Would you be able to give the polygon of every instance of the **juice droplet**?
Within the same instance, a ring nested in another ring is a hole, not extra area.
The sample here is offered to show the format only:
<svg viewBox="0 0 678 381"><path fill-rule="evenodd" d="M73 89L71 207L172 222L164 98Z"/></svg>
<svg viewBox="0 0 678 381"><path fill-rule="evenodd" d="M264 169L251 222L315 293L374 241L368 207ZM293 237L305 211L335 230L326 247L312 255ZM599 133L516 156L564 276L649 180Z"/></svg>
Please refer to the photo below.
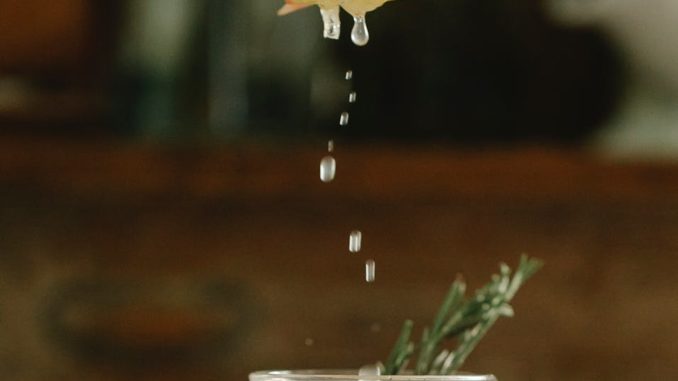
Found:
<svg viewBox="0 0 678 381"><path fill-rule="evenodd" d="M340 126L344 126L348 125L350 116L348 112L343 112L340 117L340 123L339 121Z"/></svg>
<svg viewBox="0 0 678 381"><path fill-rule="evenodd" d="M357 93L354 91L349 94L349 103L355 103L357 100Z"/></svg>
<svg viewBox="0 0 678 381"><path fill-rule="evenodd" d="M338 6L331 8L320 8L321 13L324 26L324 30L323 34L325 38L338 40L340 36L341 29L340 14L340 9Z"/></svg>
<svg viewBox="0 0 678 381"><path fill-rule="evenodd" d="M309 347L314 345L314 340L311 338L306 338L305 341L305 345Z"/></svg>
<svg viewBox="0 0 678 381"><path fill-rule="evenodd" d="M374 260L367 260L365 266L365 276L367 283L371 283L375 281L376 269L376 264Z"/></svg>
<svg viewBox="0 0 678 381"><path fill-rule="evenodd" d="M335 152L334 151L335 147L335 143L334 140L329 140L327 145L327 149L329 153Z"/></svg>
<svg viewBox="0 0 678 381"><path fill-rule="evenodd" d="M352 79L353 77L353 72L352 70L348 70L345 75L345 78L347 81Z"/></svg>
<svg viewBox="0 0 678 381"><path fill-rule="evenodd" d="M321 160L320 167L320 178L322 182L328 183L334 180L336 173L336 160L331 156L326 156Z"/></svg>
<svg viewBox="0 0 678 381"><path fill-rule="evenodd" d="M352 253L357 253L361 251L362 247L362 232L357 230L352 232L351 233L349 239L349 251Z"/></svg>
<svg viewBox="0 0 678 381"><path fill-rule="evenodd" d="M367 27L366 20L364 15L354 17L354 26L352 30L351 38L354 44L358 46L365 46L369 41L370 35L369 37L369 32Z"/></svg>

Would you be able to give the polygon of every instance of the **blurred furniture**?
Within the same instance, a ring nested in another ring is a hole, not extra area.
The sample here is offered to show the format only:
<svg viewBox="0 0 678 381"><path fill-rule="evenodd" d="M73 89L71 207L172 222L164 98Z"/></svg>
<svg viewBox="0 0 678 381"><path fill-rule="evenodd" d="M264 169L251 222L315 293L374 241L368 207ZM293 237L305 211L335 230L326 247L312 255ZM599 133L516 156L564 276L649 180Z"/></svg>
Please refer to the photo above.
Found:
<svg viewBox="0 0 678 381"><path fill-rule="evenodd" d="M93 122L101 123L100 117L106 108L103 91L107 83L104 62L113 52L112 45L117 19L117 11L122 2L81 0L0 0L0 122L5 132L9 129L21 129L62 130L80 128L89 122L91 132Z"/></svg>
<svg viewBox="0 0 678 381"><path fill-rule="evenodd" d="M83 64L91 41L92 21L92 8L89 0L1 0L0 5L0 68L4 71L37 71L70 70Z"/></svg>

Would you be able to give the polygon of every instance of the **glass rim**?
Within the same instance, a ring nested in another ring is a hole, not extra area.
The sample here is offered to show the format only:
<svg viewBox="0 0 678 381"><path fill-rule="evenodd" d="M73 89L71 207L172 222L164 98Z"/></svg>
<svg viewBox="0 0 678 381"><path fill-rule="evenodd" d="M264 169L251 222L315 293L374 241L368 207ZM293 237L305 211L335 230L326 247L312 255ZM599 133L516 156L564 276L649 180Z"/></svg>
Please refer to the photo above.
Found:
<svg viewBox="0 0 678 381"><path fill-rule="evenodd" d="M278 370L258 371L251 373L249 377L250 381L498 381L492 374L483 374L461 373L450 375L420 375L410 374L388 375L359 375L357 369L352 370L344 369L310 369L306 370Z"/></svg>

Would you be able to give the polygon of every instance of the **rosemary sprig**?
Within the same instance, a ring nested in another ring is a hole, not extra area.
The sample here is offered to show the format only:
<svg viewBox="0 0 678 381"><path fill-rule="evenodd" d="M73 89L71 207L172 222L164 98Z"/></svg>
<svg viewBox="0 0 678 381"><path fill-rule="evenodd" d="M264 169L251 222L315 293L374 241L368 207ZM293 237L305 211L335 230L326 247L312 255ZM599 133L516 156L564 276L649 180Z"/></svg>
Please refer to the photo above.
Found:
<svg viewBox="0 0 678 381"><path fill-rule="evenodd" d="M407 364L408 359L414 351L413 343L409 341L414 324L411 320L406 320L404 324L399 337L387 361L385 368L385 374L398 374Z"/></svg>
<svg viewBox="0 0 678 381"><path fill-rule="evenodd" d="M413 322L409 320L405 322L400 335L385 365L385 374L391 375L401 373L406 367L409 360L418 351L415 369L416 374L450 374L457 371L487 332L501 316L512 317L515 312L509 303L523 284L541 268L543 262L523 255L514 274L507 264L500 264L500 273L492 276L491 281L479 290L469 299L465 298L466 284L460 276L452 284L430 327L423 328L421 341L416 345L410 339L413 328ZM443 342L455 338L458 346L454 349L441 349Z"/></svg>

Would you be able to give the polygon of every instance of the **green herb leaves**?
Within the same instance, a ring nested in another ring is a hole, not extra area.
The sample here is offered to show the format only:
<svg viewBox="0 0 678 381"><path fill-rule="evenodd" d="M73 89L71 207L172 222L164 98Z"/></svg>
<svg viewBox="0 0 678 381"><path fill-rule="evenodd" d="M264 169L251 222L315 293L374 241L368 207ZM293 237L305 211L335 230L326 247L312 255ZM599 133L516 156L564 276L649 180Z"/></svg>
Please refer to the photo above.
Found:
<svg viewBox="0 0 678 381"><path fill-rule="evenodd" d="M522 255L517 270L513 274L509 266L501 263L499 274L494 275L488 284L476 291L472 298L465 298L466 284L460 276L454 281L433 321L432 327L424 327L420 343L416 344L410 340L413 328L413 322L409 320L405 322L400 335L385 365L385 374L391 375L401 373L406 367L413 355L417 352L417 359L415 369L416 374L451 374L459 370L468 356L487 332L501 316L512 317L515 312L509 303L523 284L542 267L542 261ZM454 350L441 348L445 340L456 339L457 346Z"/></svg>

